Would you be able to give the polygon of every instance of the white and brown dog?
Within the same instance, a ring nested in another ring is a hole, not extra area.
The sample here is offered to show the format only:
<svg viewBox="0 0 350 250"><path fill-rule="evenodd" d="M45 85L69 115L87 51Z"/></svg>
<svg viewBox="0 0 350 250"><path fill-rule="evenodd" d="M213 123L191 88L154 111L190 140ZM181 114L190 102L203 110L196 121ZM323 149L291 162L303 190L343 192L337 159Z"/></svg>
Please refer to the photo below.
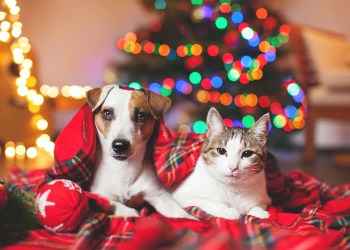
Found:
<svg viewBox="0 0 350 250"><path fill-rule="evenodd" d="M103 195L110 199L114 210L114 214L120 216L139 216L138 212L135 208L146 201L151 205L160 213L168 217L194 218L181 208L178 204L162 185L156 174L152 159L152 147L150 139L154 133L156 121L161 116L169 109L171 102L169 98L156 94L146 89L133 91L122 89L117 86L106 86L89 90L86 95L87 101L95 115L95 125L97 129L100 146L98 154L95 172L91 184L90 191Z"/></svg>

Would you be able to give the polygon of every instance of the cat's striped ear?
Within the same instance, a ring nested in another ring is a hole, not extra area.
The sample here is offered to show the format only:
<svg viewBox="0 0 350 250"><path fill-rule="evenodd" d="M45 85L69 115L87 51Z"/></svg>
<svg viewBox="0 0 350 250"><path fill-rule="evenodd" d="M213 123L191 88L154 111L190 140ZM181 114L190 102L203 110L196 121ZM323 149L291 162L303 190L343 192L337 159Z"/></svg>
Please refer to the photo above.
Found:
<svg viewBox="0 0 350 250"><path fill-rule="evenodd" d="M265 113L249 130L249 132L255 134L261 143L264 145L266 144L269 129L270 121L270 115L269 113Z"/></svg>
<svg viewBox="0 0 350 250"><path fill-rule="evenodd" d="M207 126L207 137L211 137L212 135L216 135L220 133L227 128L222 119L220 115L217 110L213 107L209 110L207 117L207 122L206 120Z"/></svg>

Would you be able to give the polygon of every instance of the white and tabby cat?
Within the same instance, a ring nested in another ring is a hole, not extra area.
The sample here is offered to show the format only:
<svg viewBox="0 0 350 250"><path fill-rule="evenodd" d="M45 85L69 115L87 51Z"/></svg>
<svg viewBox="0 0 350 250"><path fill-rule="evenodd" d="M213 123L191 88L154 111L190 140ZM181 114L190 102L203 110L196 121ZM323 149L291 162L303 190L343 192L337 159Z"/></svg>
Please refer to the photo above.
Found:
<svg viewBox="0 0 350 250"><path fill-rule="evenodd" d="M224 123L219 113L215 108L211 108L208 113L207 118L207 128L206 139L203 146L201 154L192 173L178 186L173 191L173 195L182 207L195 206L199 207L213 216L231 219L238 219L241 214L247 214L255 216L259 218L268 218L269 214L266 210L271 201L267 193L264 168L267 157L266 143L270 120L269 114L264 115L248 130L240 128L228 128Z"/></svg>

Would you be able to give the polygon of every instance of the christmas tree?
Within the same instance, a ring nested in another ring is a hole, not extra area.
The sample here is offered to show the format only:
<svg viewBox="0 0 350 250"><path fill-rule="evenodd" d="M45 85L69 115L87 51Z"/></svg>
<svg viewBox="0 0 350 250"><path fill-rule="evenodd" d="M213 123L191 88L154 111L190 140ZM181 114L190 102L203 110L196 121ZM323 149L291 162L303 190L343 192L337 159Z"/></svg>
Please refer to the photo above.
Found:
<svg viewBox="0 0 350 250"><path fill-rule="evenodd" d="M156 14L157 18L149 27L142 27L135 32L129 32L117 42L118 48L124 51L130 55L125 63L117 65L118 84L135 88L148 87L153 91L172 98L174 110L181 103L193 102L196 108L187 116L191 120L181 119L177 120L175 125L179 127L183 123L188 124L187 128L202 134L206 129L205 118L210 106L215 106L222 115L227 126L237 126L249 128L263 114L269 111L272 115L272 124L276 127L275 131L290 132L304 127L305 119L305 100L304 93L298 84L291 78L289 69L279 67L279 63L287 52L285 44L289 41L290 26L282 22L278 15L271 12L259 1L215 0L142 0L141 3L149 10Z"/></svg>

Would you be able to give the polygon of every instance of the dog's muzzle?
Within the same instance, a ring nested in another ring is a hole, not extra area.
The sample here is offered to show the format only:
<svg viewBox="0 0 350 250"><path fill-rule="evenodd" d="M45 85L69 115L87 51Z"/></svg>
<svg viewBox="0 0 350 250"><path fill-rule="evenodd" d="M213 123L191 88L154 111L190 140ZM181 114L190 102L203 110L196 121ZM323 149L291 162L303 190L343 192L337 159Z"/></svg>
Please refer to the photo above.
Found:
<svg viewBox="0 0 350 250"><path fill-rule="evenodd" d="M125 140L114 140L112 143L112 148L115 154L114 157L118 160L123 160L127 159L128 155L128 151L130 147L130 142L129 142Z"/></svg>

